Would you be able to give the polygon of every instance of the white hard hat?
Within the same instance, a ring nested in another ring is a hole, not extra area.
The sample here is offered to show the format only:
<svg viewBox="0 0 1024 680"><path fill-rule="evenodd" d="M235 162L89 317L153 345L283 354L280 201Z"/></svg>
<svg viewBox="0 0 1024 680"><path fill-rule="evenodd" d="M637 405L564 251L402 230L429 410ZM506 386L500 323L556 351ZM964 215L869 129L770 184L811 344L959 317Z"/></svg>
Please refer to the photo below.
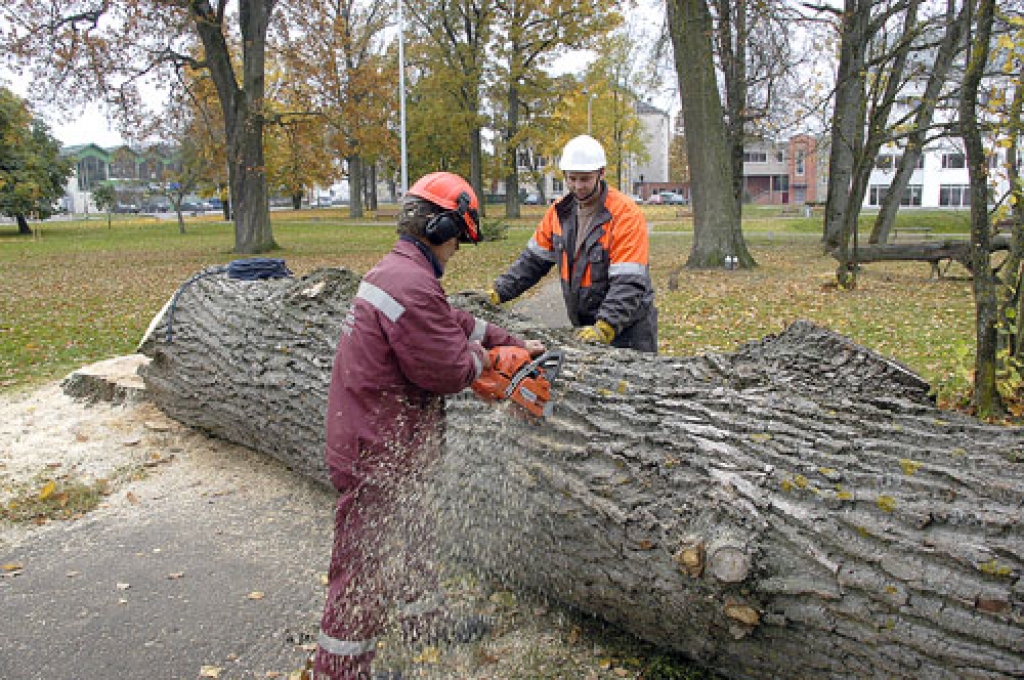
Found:
<svg viewBox="0 0 1024 680"><path fill-rule="evenodd" d="M564 147L559 163L560 170L564 172L589 172L602 169L607 165L604 149L598 141L589 135L580 135L570 140Z"/></svg>

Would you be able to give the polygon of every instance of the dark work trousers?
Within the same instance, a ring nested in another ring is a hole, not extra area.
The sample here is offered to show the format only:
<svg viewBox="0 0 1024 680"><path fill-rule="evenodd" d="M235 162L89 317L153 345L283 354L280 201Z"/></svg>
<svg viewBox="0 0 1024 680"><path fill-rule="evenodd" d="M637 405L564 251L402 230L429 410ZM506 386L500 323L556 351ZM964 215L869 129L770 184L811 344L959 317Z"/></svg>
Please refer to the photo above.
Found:
<svg viewBox="0 0 1024 680"><path fill-rule="evenodd" d="M434 557L433 524L429 513L424 510L417 494L392 484L386 489L368 483L340 494L336 508L334 543L328 577L328 590L314 666L316 679L351 680L369 678L378 638L383 634L389 610L394 606L412 622L402 621L403 628L420 626L417 620L427 621L437 615L439 586Z"/></svg>

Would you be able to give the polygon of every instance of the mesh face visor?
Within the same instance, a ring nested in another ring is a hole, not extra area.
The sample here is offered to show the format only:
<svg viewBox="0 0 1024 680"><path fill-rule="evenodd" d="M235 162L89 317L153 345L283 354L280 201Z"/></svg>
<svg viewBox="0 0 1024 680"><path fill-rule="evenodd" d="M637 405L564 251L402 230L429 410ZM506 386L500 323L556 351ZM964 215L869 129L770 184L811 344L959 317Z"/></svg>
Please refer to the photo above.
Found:
<svg viewBox="0 0 1024 680"><path fill-rule="evenodd" d="M458 239L460 243L469 243L474 244L479 243L482 239L482 233L479 226L479 212L474 209L468 209L462 216L464 228Z"/></svg>

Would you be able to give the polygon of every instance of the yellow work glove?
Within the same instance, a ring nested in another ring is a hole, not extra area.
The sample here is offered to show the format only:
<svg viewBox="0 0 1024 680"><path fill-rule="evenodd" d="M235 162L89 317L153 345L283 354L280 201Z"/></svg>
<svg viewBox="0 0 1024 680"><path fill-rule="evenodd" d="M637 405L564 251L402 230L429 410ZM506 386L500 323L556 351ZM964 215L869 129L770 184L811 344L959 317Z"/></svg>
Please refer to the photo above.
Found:
<svg viewBox="0 0 1024 680"><path fill-rule="evenodd" d="M488 291L488 297L491 303L495 305L498 305L502 303L502 301L499 295L496 290L493 288Z"/></svg>
<svg viewBox="0 0 1024 680"><path fill-rule="evenodd" d="M588 342L606 344L610 344L613 340L615 336L615 330L611 325L602 320L598 320L595 325L581 327L576 331L575 336L577 340Z"/></svg>

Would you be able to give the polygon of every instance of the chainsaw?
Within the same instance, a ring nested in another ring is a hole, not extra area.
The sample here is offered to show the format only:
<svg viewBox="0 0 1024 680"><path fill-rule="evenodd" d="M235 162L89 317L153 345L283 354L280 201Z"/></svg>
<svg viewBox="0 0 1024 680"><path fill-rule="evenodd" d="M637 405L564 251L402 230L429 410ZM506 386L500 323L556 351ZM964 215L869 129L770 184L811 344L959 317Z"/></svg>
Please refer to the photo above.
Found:
<svg viewBox="0 0 1024 680"><path fill-rule="evenodd" d="M563 353L559 350L547 351L533 360L526 349L513 346L501 346L490 349L491 368L484 370L471 387L478 396L486 401L499 401L510 400L524 408L530 414L537 417L545 417L551 414L553 405L551 401L551 384L560 372L563 361Z"/></svg>

